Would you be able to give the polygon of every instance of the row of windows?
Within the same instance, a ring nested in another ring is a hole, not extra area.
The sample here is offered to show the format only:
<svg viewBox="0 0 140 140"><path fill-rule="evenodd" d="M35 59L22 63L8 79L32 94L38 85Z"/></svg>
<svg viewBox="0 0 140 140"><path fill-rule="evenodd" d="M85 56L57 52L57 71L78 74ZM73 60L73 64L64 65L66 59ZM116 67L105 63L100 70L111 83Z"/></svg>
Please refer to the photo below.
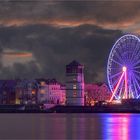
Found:
<svg viewBox="0 0 140 140"><path fill-rule="evenodd" d="M52 90L60 90L60 88L54 88L56 87L52 88Z"/></svg>
<svg viewBox="0 0 140 140"><path fill-rule="evenodd" d="M81 68L74 68L76 69L72 68L67 68L66 72L69 73L83 73L83 69Z"/></svg>

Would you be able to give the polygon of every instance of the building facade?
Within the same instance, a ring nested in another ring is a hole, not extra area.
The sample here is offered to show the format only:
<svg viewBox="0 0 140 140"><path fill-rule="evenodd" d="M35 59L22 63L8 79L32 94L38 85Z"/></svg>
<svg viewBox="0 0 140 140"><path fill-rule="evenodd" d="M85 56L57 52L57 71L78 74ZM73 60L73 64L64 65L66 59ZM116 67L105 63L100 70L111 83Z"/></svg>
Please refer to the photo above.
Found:
<svg viewBox="0 0 140 140"><path fill-rule="evenodd" d="M83 106L84 104L84 71L83 73L84 66L79 63L76 61L72 61L70 64L66 65L66 105L71 106Z"/></svg>
<svg viewBox="0 0 140 140"><path fill-rule="evenodd" d="M54 79L43 79L29 80L25 79L23 80L0 80L0 104L23 104L27 105L36 104L55 104L64 105L66 100L66 90L65 85L63 85Z"/></svg>
<svg viewBox="0 0 140 140"><path fill-rule="evenodd" d="M88 105L94 105L95 102L102 101L108 101L110 99L111 95L111 93L107 85L104 83L97 84L93 83L94 84L85 84L85 104Z"/></svg>
<svg viewBox="0 0 140 140"><path fill-rule="evenodd" d="M38 92L39 88L38 84L36 80L31 80L23 79L25 80L20 80L18 81L16 87L15 85L16 97L16 104L38 104Z"/></svg>
<svg viewBox="0 0 140 140"><path fill-rule="evenodd" d="M58 104L63 105L65 104L66 96L65 85L63 85L60 83L55 79L47 79L45 80L40 80L39 82L39 86L38 99L39 103L50 104Z"/></svg>
<svg viewBox="0 0 140 140"><path fill-rule="evenodd" d="M0 104L16 104L16 93L15 88L17 81L15 80L0 80Z"/></svg>
<svg viewBox="0 0 140 140"><path fill-rule="evenodd" d="M60 105L65 104L66 96L65 86L60 83L57 81L55 80L57 79L50 79L52 80L47 80L48 89L47 93L48 91L48 99L47 97L48 102L55 104L62 104Z"/></svg>

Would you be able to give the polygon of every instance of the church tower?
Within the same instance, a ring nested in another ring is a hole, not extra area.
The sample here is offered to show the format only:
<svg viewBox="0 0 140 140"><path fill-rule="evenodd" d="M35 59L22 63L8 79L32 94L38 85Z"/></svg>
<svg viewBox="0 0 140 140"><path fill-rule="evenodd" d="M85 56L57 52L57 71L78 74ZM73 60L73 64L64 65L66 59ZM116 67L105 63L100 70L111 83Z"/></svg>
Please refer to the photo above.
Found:
<svg viewBox="0 0 140 140"><path fill-rule="evenodd" d="M83 72L84 66L79 63L76 61L72 61L70 64L66 65L66 80L67 78L66 83L66 105L73 106L83 106L84 104L84 74Z"/></svg>

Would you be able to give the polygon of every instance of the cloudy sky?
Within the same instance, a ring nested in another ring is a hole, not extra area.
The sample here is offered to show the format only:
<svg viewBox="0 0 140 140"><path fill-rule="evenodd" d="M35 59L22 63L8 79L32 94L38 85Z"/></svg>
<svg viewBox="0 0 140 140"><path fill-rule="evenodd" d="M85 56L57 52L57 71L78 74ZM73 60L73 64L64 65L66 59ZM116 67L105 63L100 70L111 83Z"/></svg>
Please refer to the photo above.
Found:
<svg viewBox="0 0 140 140"><path fill-rule="evenodd" d="M140 34L140 1L132 0L101 0L97 1L91 0L74 0L28 0L0 0L0 79L27 78L55 78L63 82L65 81L65 65L69 63L73 60L76 60L85 65L85 78L86 82L101 82L106 81L106 68L109 51L117 39L124 34L129 33Z"/></svg>

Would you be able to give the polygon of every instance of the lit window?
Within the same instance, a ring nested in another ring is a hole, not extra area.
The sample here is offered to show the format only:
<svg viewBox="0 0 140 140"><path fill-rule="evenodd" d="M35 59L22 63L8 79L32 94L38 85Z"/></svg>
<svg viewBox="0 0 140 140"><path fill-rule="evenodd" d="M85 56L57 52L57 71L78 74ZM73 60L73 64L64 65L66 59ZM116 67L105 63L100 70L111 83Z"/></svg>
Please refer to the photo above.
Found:
<svg viewBox="0 0 140 140"><path fill-rule="evenodd" d="M45 84L45 82L43 81L41 81L41 86L44 86Z"/></svg>
<svg viewBox="0 0 140 140"><path fill-rule="evenodd" d="M32 94L35 94L36 93L35 90L32 90Z"/></svg>
<svg viewBox="0 0 140 140"><path fill-rule="evenodd" d="M43 94L45 94L45 90L43 89L41 89L40 93Z"/></svg>
<svg viewBox="0 0 140 140"><path fill-rule="evenodd" d="M76 81L76 78L73 78L73 81Z"/></svg>
<svg viewBox="0 0 140 140"><path fill-rule="evenodd" d="M76 85L73 85L73 89L76 89Z"/></svg>
<svg viewBox="0 0 140 140"><path fill-rule="evenodd" d="M77 95L77 93L75 91L73 94L73 97L76 97Z"/></svg>

